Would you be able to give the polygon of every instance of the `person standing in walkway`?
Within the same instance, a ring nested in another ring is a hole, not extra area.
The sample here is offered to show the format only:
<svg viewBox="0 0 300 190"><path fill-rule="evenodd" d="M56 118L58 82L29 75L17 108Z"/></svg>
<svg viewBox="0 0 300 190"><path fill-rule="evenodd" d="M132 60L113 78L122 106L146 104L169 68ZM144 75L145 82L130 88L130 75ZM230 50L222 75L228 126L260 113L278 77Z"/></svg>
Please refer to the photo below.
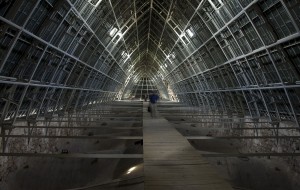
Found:
<svg viewBox="0 0 300 190"><path fill-rule="evenodd" d="M151 111L151 117L156 117L157 115L157 102L159 99L159 97L157 93L154 92L149 95L149 100Z"/></svg>

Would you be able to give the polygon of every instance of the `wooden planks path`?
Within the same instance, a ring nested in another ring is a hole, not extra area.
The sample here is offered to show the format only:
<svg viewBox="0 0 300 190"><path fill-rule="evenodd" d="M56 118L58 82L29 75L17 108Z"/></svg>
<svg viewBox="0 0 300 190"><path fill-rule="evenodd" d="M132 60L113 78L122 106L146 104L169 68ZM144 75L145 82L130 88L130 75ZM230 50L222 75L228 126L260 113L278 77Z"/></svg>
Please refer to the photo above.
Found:
<svg viewBox="0 0 300 190"><path fill-rule="evenodd" d="M147 104L144 104L143 135L144 142L143 146L144 150L144 164L145 186L145 190L221 190L232 190L230 184L223 179L219 177L215 170L201 155L198 151L194 149L184 137L165 119L161 117L152 119L146 109Z"/></svg>

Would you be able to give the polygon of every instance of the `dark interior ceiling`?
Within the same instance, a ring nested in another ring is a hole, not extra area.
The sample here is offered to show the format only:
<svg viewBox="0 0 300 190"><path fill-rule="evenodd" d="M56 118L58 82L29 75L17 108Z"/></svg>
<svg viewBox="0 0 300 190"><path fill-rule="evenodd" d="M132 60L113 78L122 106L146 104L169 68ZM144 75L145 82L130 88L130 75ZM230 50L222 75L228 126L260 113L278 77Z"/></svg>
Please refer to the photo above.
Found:
<svg viewBox="0 0 300 190"><path fill-rule="evenodd" d="M71 172L59 173L62 165L77 171L79 167L85 169L81 158L69 165L64 160L56 159L43 170L40 166L45 165L44 159L37 163L33 160L29 168L14 161L23 159L13 157L9 153L27 153L31 156L41 153L58 153L58 149L48 136L52 136L62 148L71 144L58 140L68 135L78 144L71 143L74 150L86 153L90 146L109 147L109 152L114 143L118 148L137 144L115 139L107 141L105 134L125 135L110 127L123 128L139 127L142 131L142 124L126 118L121 119L122 115L139 118L144 115L140 102L112 102L117 99L142 98L152 90L159 90L161 98L179 101L190 106L182 107L169 102L158 106L162 115L166 113L173 118L183 134L190 135L211 136L210 132L235 137L246 137L247 141L237 139L238 143L251 152L266 152L291 153L293 158L283 157L292 169L284 168L289 173L300 170L294 154L299 155L299 132L300 114L300 0L294 0L0 0L0 150L9 157L1 159L0 174L8 175L7 171L12 171L18 168L27 179L31 179L35 184L61 181L47 179L55 165L62 180L73 185L75 179L85 179L81 172L75 178ZM269 181L275 187L271 179L281 179L290 187L288 182L277 174L283 174L283 165L272 166L277 178L270 178L270 173L264 165L271 160L279 161L268 154L267 161L257 165L251 164L244 155L236 157L240 162L233 162L226 158L224 162L213 162L228 168L228 173L232 173L227 161L231 162L234 169L242 162L257 173L252 174L241 168L245 175L238 173L236 179L245 181L250 187L257 179ZM218 147L218 150L229 147L239 150L229 142L212 137L216 141L199 141L199 147ZM41 170L46 180L39 180L41 175L29 175L23 171L32 169ZM87 161L88 167L107 176L114 176L104 170ZM99 134L100 143L81 141L80 133L92 139ZM89 127L99 127L99 132L90 133ZM133 128L124 133L133 136L140 133L132 132ZM84 172L86 178L93 176L94 172ZM64 178L64 174L68 175L72 180L68 181ZM203 133L199 132L200 127L206 128ZM104 164L110 171L112 165ZM61 156L67 156L63 148ZM0 181L7 182L0 175ZM33 141L37 136L39 140ZM14 179L12 184L17 184Z"/></svg>
<svg viewBox="0 0 300 190"><path fill-rule="evenodd" d="M1 0L0 5L0 71L1 93L12 98L9 100L19 106L14 107L7 101L2 102L4 116L9 108L14 113L24 109L38 107L42 114L58 107L65 109L81 108L88 104L130 97L130 92L140 79L147 77L155 82L161 94L166 98L180 101L214 111L236 112L253 116L265 115L271 118L285 117L297 121L300 102L298 98L300 81L299 48L300 9L298 0L154 0L145 1L141 0L32 0L25 1L16 0ZM37 103L30 102L33 95L40 99Z"/></svg>
<svg viewBox="0 0 300 190"><path fill-rule="evenodd" d="M193 15L197 14L197 10L201 6L200 1L179 1L175 0L165 1L152 0L148 1L123 1L111 1L113 9L113 14L115 14L118 25L120 27L120 31L124 31L124 42L132 62L135 66L135 71L139 73L147 74L151 76L156 76L163 77L167 72L169 64L168 60L169 56L174 50L176 43L182 43L181 38L186 36L185 30L189 25L190 20Z"/></svg>
<svg viewBox="0 0 300 190"><path fill-rule="evenodd" d="M109 2L113 8L112 13L116 19L116 23L118 31L122 31L124 41L124 45L134 67L135 72L140 73L143 75L156 76L161 76L159 73L164 73L165 71L164 63L174 47L175 43L179 40L179 36L184 33L184 29L192 15L195 11L199 3L198 2L193 5L188 1L123 1L113 1ZM177 29L178 34L175 31L175 26ZM105 2L103 0L100 5Z"/></svg>

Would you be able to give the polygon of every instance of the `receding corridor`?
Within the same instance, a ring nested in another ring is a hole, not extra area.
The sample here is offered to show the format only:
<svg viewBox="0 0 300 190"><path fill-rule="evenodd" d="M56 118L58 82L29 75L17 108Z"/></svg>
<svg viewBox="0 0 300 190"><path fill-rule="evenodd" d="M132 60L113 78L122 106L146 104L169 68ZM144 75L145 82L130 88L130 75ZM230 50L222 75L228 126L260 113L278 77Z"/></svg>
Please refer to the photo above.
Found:
<svg viewBox="0 0 300 190"><path fill-rule="evenodd" d="M201 153L194 149L184 137L180 133L176 131L175 127L162 116L155 118L149 117L149 114L145 114L146 108L148 104L144 104L143 130L144 150L144 166L145 190L149 190L153 189L158 190L179 190L183 189L196 190L202 189L211 190L227 190L232 189L229 183L227 182L219 176L216 171L206 160L202 158Z"/></svg>
<svg viewBox="0 0 300 190"><path fill-rule="evenodd" d="M300 190L300 0L0 0L0 190L155 190L159 189L202 190ZM147 107L157 111L157 117L150 117Z"/></svg>

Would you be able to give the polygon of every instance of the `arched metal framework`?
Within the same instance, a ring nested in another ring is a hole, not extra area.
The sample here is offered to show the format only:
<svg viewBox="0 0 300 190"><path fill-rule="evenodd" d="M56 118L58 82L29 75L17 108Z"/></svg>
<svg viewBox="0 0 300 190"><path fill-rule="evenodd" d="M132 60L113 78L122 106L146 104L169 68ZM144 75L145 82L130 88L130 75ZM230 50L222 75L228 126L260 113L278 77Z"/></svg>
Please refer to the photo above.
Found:
<svg viewBox="0 0 300 190"><path fill-rule="evenodd" d="M2 126L6 123L12 124L19 117L28 118L48 117L58 111L63 112L80 110L90 105L113 100L122 96L125 91L132 88L135 81L147 76L152 76L158 87L172 89L180 101L214 112L236 113L254 118L267 117L270 122L285 120L294 121L299 127L300 101L299 97L300 77L300 3L296 0L171 0L167 1L155 0L53 0L1 0L0 5L0 110Z"/></svg>

